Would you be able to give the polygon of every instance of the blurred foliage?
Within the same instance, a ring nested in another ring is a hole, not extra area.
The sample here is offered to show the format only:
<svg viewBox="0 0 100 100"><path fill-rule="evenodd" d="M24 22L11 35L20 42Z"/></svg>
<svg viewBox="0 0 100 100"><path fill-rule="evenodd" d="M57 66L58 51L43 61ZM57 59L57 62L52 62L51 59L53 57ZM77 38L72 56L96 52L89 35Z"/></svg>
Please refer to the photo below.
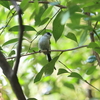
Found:
<svg viewBox="0 0 100 100"><path fill-rule="evenodd" d="M19 81L23 89L23 91L28 100L85 100L100 100L100 91L96 90L100 89L100 73L100 68L96 58L93 54L92 50L95 50L100 55L100 27L100 22L96 25L94 39L95 37L95 42L91 42L90 37L90 33L94 31L95 23L100 20L100 0L44 0L50 2L49 4L43 3L37 3L41 0L34 0L34 3L29 3L28 4L29 0L23 0L22 2L18 2L23 11L22 15L25 28L22 47L22 55L27 55L25 56L21 57L18 74ZM0 39L0 49L7 59L9 56L10 58L6 60L8 61L12 68L16 58L9 59L16 56L16 49L18 41L18 17L16 12L14 8L9 1L0 1ZM63 50L73 48L84 45L89 45L88 48L84 47L79 49L63 52L62 53L58 52L52 52L51 55L53 59L49 64L47 61L45 55L39 53L28 55L26 53L31 53L39 50L37 44L40 36L46 32L51 32L53 35L51 39L51 46L52 50ZM4 75L0 73L0 100L17 100L12 90L8 81ZM92 87L83 80L89 81L88 82L97 88L97 89ZM92 97L89 96L89 88L93 92L91 93ZM57 70L53 70L54 66L55 66Z"/></svg>

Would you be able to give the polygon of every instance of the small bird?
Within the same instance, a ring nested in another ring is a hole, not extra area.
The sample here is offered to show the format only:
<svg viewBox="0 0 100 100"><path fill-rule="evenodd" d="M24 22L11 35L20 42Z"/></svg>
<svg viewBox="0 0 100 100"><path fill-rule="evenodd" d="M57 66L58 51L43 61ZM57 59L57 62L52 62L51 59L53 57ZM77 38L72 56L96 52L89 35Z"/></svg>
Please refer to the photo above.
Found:
<svg viewBox="0 0 100 100"><path fill-rule="evenodd" d="M51 50L50 44L50 40L51 34L48 32L46 33L39 39L38 46L40 49L41 50L47 50L47 52L44 52L45 56L46 54L49 62L52 60L51 57L50 53L52 53L48 50Z"/></svg>

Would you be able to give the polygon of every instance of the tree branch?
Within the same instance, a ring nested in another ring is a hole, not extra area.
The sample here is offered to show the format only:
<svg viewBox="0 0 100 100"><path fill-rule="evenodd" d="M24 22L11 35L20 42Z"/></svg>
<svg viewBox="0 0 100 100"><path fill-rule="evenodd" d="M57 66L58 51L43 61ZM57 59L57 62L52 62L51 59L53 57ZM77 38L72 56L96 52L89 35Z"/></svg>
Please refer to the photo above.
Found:
<svg viewBox="0 0 100 100"><path fill-rule="evenodd" d="M0 66L2 69L4 74L8 79L9 80L13 90L14 90L15 93L18 99L19 100L26 100L20 85L18 81L18 79L16 75L13 75L13 71L10 66L6 60L6 59L0 51Z"/></svg>
<svg viewBox="0 0 100 100"><path fill-rule="evenodd" d="M61 8L62 9L66 9L68 7L58 4L56 5L54 5ZM43 1L38 1L38 3L47 4L49 4L53 2ZM29 1L29 3L34 3L34 1ZM23 0L14 0L20 2ZM9 0L5 0L6 1L11 1ZM5 1L3 0L1 0L1 1Z"/></svg>
<svg viewBox="0 0 100 100"><path fill-rule="evenodd" d="M95 24L94 29L91 33L90 31L90 36L91 42L95 42L94 33L94 31L98 23L98 20ZM99 54L95 51L93 49L93 54L95 55L99 65L100 67L100 58Z"/></svg>
<svg viewBox="0 0 100 100"><path fill-rule="evenodd" d="M59 50L48 50L51 52L64 52L71 51L82 48L87 47L89 45L84 45L82 46L76 47L71 49ZM35 54L43 52L47 52L47 50L41 50L41 52L40 51L36 51L32 53L24 54L26 55L21 55L21 57L30 55ZM13 57L9 57L5 59L13 59L17 57L15 56Z"/></svg>
<svg viewBox="0 0 100 100"><path fill-rule="evenodd" d="M95 42L94 34L96 34L99 40L99 37L98 36L95 32L95 30L97 26L98 22L97 20L96 22L93 29L90 33L90 36L91 42ZM93 49L93 54L95 55L99 65L100 67L100 58L99 54L95 51ZM86 12L85 14L90 17L91 17L90 12ZM91 21L88 21L88 25L92 27L91 25Z"/></svg>
<svg viewBox="0 0 100 100"><path fill-rule="evenodd" d="M20 8L17 4L16 1L12 0L11 1L15 8L18 14L19 28L19 36L18 40L19 38L18 42L17 51L17 55L15 64L14 69L14 73L12 73L16 75L18 70L18 66L20 61L20 55L22 46L22 42L23 38L22 40L23 37L24 27L22 18L21 13L22 15L22 10Z"/></svg>
<svg viewBox="0 0 100 100"><path fill-rule="evenodd" d="M19 20L19 38L17 50L17 54L15 66L13 71L10 66L1 52L0 53L0 65L3 71L3 72L10 82L11 85L13 90L15 93L18 99L19 100L26 100L20 85L18 81L17 74L16 76L17 72L19 63L21 50L22 40L24 28L23 27L21 14L21 10L19 6L17 5L16 1L12 0L10 0L13 4L18 14Z"/></svg>

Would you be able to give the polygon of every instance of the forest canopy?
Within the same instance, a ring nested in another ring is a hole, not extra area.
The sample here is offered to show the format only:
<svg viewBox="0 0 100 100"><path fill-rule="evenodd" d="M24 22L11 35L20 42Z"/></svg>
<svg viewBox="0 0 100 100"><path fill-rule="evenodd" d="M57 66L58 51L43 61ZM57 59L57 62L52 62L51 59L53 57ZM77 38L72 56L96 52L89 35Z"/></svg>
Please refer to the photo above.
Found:
<svg viewBox="0 0 100 100"><path fill-rule="evenodd" d="M30 0L0 0L0 42L0 100L52 100L94 100L100 100L100 88L99 84L100 78L99 72L100 74L100 30L99 28L100 24L99 19L100 21L100 0ZM52 60L48 63L46 55L42 54L47 50L40 50L38 46L38 42L41 36L48 32L52 34L50 39L51 53Z"/></svg>

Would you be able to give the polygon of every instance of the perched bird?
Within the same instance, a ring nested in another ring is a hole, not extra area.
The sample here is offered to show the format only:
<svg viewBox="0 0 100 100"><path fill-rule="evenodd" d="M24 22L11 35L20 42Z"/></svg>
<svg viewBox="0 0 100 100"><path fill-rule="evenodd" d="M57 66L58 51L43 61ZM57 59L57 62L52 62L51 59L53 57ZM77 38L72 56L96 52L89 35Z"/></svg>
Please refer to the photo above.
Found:
<svg viewBox="0 0 100 100"><path fill-rule="evenodd" d="M48 50L51 50L50 44L50 40L51 34L48 32L46 33L39 39L38 46L40 49L41 50L47 50L47 52L44 52L45 56L46 54L49 62L52 60L50 55L50 51Z"/></svg>

